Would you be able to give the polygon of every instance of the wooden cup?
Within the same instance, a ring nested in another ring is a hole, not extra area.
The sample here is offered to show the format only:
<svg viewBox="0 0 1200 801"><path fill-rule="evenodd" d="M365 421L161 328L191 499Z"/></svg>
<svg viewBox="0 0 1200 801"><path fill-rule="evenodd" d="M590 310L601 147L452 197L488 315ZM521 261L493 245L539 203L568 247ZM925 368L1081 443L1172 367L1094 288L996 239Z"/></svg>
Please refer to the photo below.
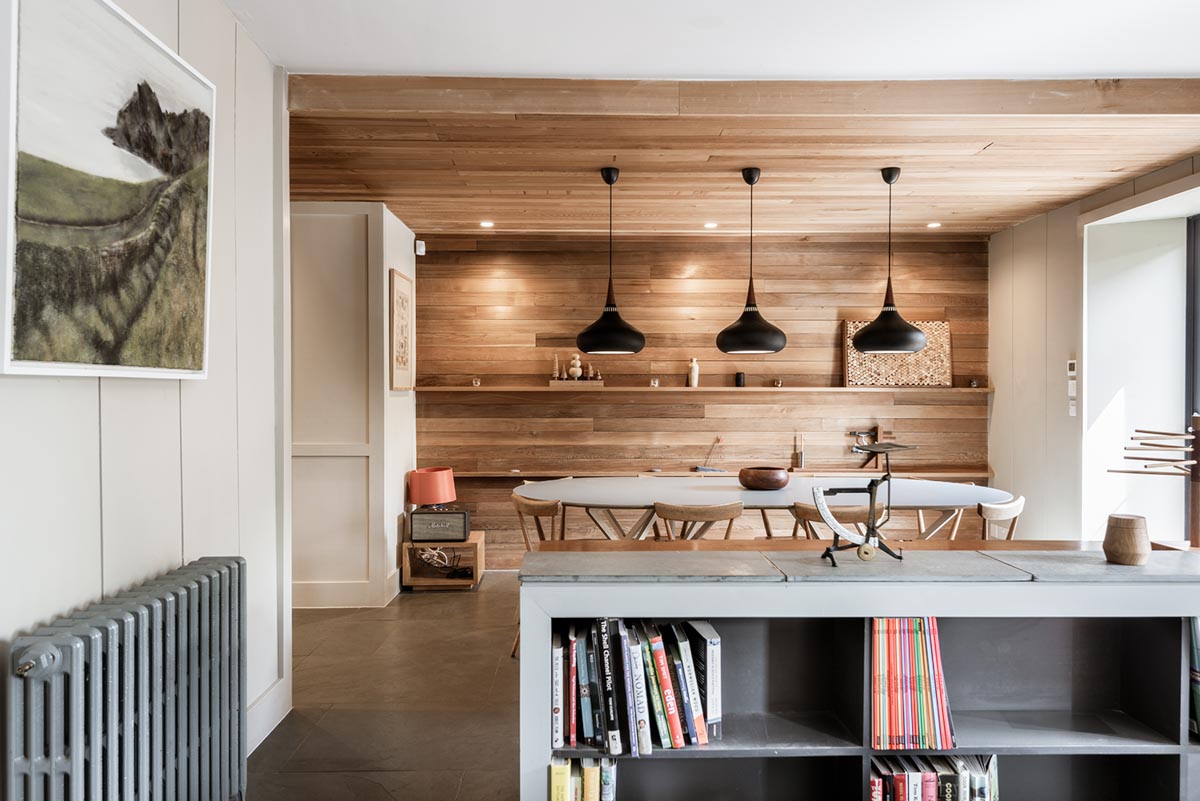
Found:
<svg viewBox="0 0 1200 801"><path fill-rule="evenodd" d="M1114 564L1137 566L1146 564L1151 551L1151 547L1145 518L1141 516L1120 514L1109 515L1103 548L1107 561Z"/></svg>

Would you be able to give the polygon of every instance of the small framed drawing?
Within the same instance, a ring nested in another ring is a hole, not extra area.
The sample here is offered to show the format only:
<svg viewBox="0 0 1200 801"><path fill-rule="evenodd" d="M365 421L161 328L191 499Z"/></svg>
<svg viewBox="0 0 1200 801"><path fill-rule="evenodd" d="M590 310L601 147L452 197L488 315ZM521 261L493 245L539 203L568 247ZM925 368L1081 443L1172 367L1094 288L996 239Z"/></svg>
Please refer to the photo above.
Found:
<svg viewBox="0 0 1200 801"><path fill-rule="evenodd" d="M390 272L390 329L391 333L390 386L393 391L413 390L415 385L415 312L412 279L393 268Z"/></svg>
<svg viewBox="0 0 1200 801"><path fill-rule="evenodd" d="M0 234L0 372L51 375L86 375L161 378L205 378L207 365L215 108L215 86L108 0L18 0L14 15L0 21L0 40L8 44L0 73L13 102L3 109L7 169L0 173L0 195L5 201Z"/></svg>

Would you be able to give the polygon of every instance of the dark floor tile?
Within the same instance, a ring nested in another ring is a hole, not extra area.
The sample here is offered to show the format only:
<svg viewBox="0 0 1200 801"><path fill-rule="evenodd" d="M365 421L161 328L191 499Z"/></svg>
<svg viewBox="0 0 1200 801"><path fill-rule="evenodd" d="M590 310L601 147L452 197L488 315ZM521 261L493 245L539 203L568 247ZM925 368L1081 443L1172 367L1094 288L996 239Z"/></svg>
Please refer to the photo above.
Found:
<svg viewBox="0 0 1200 801"><path fill-rule="evenodd" d="M389 792L386 781L374 774L360 773L321 772L317 773L266 773L252 774L249 778L248 797L257 801L395 801L399 797ZM439 799L453 799L455 795L442 795ZM430 795L430 799L440 797Z"/></svg>
<svg viewBox="0 0 1200 801"><path fill-rule="evenodd" d="M297 705L248 758L248 773L277 771L292 755L321 719L328 709L328 705L306 706Z"/></svg>
<svg viewBox="0 0 1200 801"><path fill-rule="evenodd" d="M390 707L335 706L331 707L314 730L285 764L285 771L375 771L481 769L486 770L510 769L518 763L518 715L515 707L472 706L465 708L406 709Z"/></svg>
<svg viewBox="0 0 1200 801"><path fill-rule="evenodd" d="M519 801L519 780L518 773L514 768L505 770L489 770L485 771L471 770L464 773L457 801Z"/></svg>

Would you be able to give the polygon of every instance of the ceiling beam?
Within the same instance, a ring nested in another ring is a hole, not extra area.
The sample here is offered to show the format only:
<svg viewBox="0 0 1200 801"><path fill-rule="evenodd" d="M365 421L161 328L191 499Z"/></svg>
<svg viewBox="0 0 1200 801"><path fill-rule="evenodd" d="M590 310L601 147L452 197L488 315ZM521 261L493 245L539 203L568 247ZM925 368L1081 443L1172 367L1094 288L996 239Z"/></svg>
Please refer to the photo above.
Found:
<svg viewBox="0 0 1200 801"><path fill-rule="evenodd" d="M642 81L317 75L289 76L289 110L296 116L375 116L388 117L446 115L568 115L664 117L689 116L753 117L841 116L1200 115L1200 79L970 80L928 81Z"/></svg>

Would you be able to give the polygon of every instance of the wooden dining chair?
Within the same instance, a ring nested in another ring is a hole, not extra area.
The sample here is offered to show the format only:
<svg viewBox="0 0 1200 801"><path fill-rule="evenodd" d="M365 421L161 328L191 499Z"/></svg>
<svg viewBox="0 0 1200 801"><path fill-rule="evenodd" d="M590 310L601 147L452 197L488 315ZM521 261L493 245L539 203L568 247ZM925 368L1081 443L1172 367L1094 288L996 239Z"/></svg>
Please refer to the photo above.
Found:
<svg viewBox="0 0 1200 801"><path fill-rule="evenodd" d="M1013 540L1019 517L1023 510L1026 501L1022 495L1013 500L1003 503L978 503L977 512L982 521L981 539L989 540L990 529L993 524L1002 525L1007 522L1008 526L1005 540Z"/></svg>
<svg viewBox="0 0 1200 801"><path fill-rule="evenodd" d="M728 521L723 539L730 539L734 522L743 513L743 503L738 501L732 503L717 505L693 506L655 503L655 516L665 524L667 539L693 540L702 539L715 523ZM674 523L681 523L677 536Z"/></svg>
<svg viewBox="0 0 1200 801"><path fill-rule="evenodd" d="M564 507L560 501L547 501L527 499L513 492L510 497L516 512L527 552L535 551L534 542L531 538L526 518L531 518L538 542L564 538L565 524ZM509 656L516 658L520 642L519 622L518 631ZM559 520L558 535L556 538L556 524ZM549 520L544 526L543 520Z"/></svg>
<svg viewBox="0 0 1200 801"><path fill-rule="evenodd" d="M559 530L559 539L566 539L567 525L567 507L563 505L560 513ZM543 482L528 480L523 480L522 484L527 485L541 483ZM560 480L570 480L574 476L565 476ZM529 549L527 540L527 551Z"/></svg>
<svg viewBox="0 0 1200 801"><path fill-rule="evenodd" d="M807 539L822 539L814 526L818 523L824 523L819 511L815 505L799 502L795 502L790 510L795 520L791 537L795 539L803 528ZM870 508L866 506L840 507L831 507L835 518L840 522L846 525L852 525L860 531L870 520Z"/></svg>

